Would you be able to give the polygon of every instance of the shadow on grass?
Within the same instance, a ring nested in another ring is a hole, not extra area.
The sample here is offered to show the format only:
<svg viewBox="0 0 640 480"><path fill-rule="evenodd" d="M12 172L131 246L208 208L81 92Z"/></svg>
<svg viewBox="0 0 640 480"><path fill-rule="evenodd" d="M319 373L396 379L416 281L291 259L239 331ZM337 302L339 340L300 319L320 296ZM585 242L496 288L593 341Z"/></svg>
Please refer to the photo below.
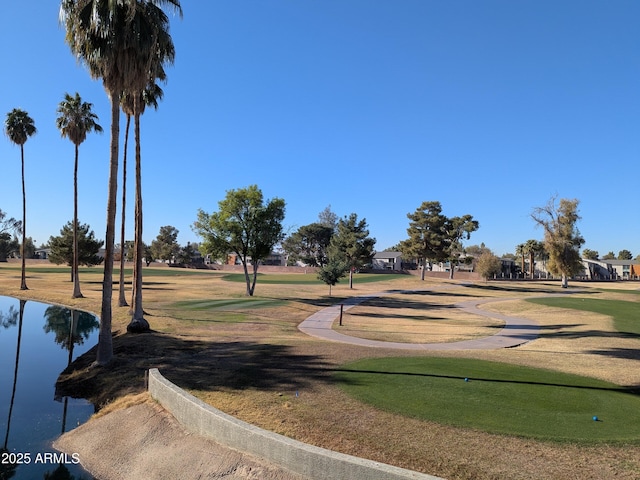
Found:
<svg viewBox="0 0 640 480"><path fill-rule="evenodd" d="M537 288L533 287L501 285L493 284L489 285L471 284L461 284L464 288L492 291L506 292L525 293L556 294L561 293L565 294L570 293L577 293L577 290L571 289L562 289L559 285L557 288L549 287ZM579 293L586 294L596 293L598 292L591 291L579 290Z"/></svg>
<svg viewBox="0 0 640 480"><path fill-rule="evenodd" d="M329 380L328 365L318 356L297 354L287 346L242 341L232 342L221 342L186 339L155 332L139 335L119 335L114 337L114 360L106 367L92 367L96 353L95 347L72 363L59 377L56 386L56 394L88 399L99 409L110 401L127 394L143 392L146 388L146 371L151 368L158 368L165 377L183 388L210 391L230 389L239 390L253 388L270 391L290 390L302 388L314 382Z"/></svg>
<svg viewBox="0 0 640 480"><path fill-rule="evenodd" d="M441 317L422 315L395 314L377 313L358 313L346 312L346 314L356 317L359 316L370 318L384 318L393 319L395 318L403 320L430 321L446 320L446 317Z"/></svg>
<svg viewBox="0 0 640 480"><path fill-rule="evenodd" d="M577 339L593 337L606 338L633 339L640 339L640 335L630 332L621 332L596 330L574 331L544 332L544 330L550 327L540 327L542 330L539 337L549 338L572 339Z"/></svg>
<svg viewBox="0 0 640 480"><path fill-rule="evenodd" d="M436 297L438 296L447 297L466 297L464 298L473 297L481 297L485 295L483 295L464 293L444 291L425 290L413 291L408 291L406 290L402 291L391 291L388 293L396 293L402 295L428 296Z"/></svg>
<svg viewBox="0 0 640 480"><path fill-rule="evenodd" d="M397 372L370 370L363 370L340 368L336 368L331 372L338 372L360 374L391 375L397 375L426 378L435 378L459 380L495 383L506 384L547 386L590 390L620 392L635 395L640 395L640 385L628 386L603 387L594 385L566 384L547 382L541 382L511 379L482 378L480 377L468 377L452 375L435 374L411 372ZM341 377L338 382L346 384L356 384L358 383Z"/></svg>
<svg viewBox="0 0 640 480"><path fill-rule="evenodd" d="M640 349L618 348L609 348L611 349L593 350L588 353L599 355L607 356L615 358L630 360L640 360Z"/></svg>
<svg viewBox="0 0 640 480"><path fill-rule="evenodd" d="M410 309L423 310L433 308L443 309L456 308L460 308L452 304L444 304L429 302L416 301L399 298L399 299L383 296L381 297L376 297L365 300L358 305L363 306L402 309Z"/></svg>

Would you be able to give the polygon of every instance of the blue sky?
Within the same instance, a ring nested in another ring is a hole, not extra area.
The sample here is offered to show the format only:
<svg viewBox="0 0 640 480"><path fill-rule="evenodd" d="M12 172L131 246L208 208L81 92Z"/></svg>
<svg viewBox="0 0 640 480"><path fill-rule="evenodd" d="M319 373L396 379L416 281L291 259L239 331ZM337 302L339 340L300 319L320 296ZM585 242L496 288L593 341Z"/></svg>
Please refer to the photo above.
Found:
<svg viewBox="0 0 640 480"><path fill-rule="evenodd" d="M439 200L447 216L470 214L481 223L468 244L484 243L498 254L513 252L517 244L543 235L530 218L533 207L544 205L551 196L580 199L581 229L587 247L603 253L625 249L640 255L640 236L638 179L640 172L640 3L636 1L542 0L219 0L183 3L184 18L172 17L171 31L177 52L158 112L149 111L142 117L144 240L150 242L164 224L180 229L179 242L198 241L191 229L198 207L212 213L227 190L258 184L267 198L282 197L287 203L285 226L290 231L312 222L328 204L340 217L354 212L366 219L379 251L406 238L407 215L424 201ZM8 2L0 19L0 64L0 115L20 107L33 117L39 132L26 143L27 234L42 244L72 218L73 145L55 129L56 109L65 92L76 93L93 104L106 133L90 136L80 149L80 218L104 238L106 211L109 140L109 103L100 82L92 80L71 54L58 21L59 2L48 1L34 9L30 2ZM19 148L0 137L0 209L17 218L21 215L20 164ZM128 238L132 238L133 196L129 195Z"/></svg>

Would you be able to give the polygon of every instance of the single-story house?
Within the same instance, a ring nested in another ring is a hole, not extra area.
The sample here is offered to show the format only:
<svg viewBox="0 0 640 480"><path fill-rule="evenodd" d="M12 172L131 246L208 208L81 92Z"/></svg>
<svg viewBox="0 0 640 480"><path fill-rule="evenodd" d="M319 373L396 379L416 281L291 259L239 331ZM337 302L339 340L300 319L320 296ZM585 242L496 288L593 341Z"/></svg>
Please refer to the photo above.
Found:
<svg viewBox="0 0 640 480"><path fill-rule="evenodd" d="M383 252L377 252L374 256L372 262L372 268L378 270L385 270L402 271L402 253L393 251L385 251Z"/></svg>

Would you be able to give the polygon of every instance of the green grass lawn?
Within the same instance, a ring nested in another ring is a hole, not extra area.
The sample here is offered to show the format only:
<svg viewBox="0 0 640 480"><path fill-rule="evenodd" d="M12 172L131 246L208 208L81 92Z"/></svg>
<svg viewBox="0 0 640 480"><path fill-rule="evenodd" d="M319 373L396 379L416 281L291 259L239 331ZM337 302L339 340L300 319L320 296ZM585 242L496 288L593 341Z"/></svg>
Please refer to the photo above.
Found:
<svg viewBox="0 0 640 480"><path fill-rule="evenodd" d="M574 297L551 297L549 298L535 298L526 300L532 303L554 307L574 309L593 312L610 316L614 318L614 326L619 332L640 337L640 318L638 314L640 310L640 306L638 302L617 300L610 300L586 298Z"/></svg>
<svg viewBox="0 0 640 480"><path fill-rule="evenodd" d="M317 274L262 274L258 273L258 278L257 283L268 284L299 284L320 285L324 283L317 278ZM393 280L406 277L402 275L394 274L354 274L354 284ZM233 282L245 282L245 277L243 273L226 274L222 279ZM348 283L348 276L341 279L340 284Z"/></svg>
<svg viewBox="0 0 640 480"><path fill-rule="evenodd" d="M592 443L607 442L640 442L640 396L620 386L590 378L550 371L479 360L417 357L405 358L366 359L345 365L335 373L335 378L345 391L359 400L381 409L408 416L444 424L477 429L493 433L514 435L544 440Z"/></svg>

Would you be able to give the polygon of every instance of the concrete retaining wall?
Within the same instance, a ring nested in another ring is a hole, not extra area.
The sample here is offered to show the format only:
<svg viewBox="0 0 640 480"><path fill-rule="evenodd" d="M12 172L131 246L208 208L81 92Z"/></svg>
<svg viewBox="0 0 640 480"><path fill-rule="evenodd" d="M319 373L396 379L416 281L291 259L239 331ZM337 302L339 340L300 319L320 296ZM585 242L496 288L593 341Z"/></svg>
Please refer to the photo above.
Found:
<svg viewBox="0 0 640 480"><path fill-rule="evenodd" d="M228 447L260 457L313 480L404 480L408 479L423 480L439 480L436 477L348 455L309 445L269 431L264 430L230 416L206 404L167 380L155 369L150 369L149 374L149 393L183 425L189 430L200 435L212 438L217 442Z"/></svg>

